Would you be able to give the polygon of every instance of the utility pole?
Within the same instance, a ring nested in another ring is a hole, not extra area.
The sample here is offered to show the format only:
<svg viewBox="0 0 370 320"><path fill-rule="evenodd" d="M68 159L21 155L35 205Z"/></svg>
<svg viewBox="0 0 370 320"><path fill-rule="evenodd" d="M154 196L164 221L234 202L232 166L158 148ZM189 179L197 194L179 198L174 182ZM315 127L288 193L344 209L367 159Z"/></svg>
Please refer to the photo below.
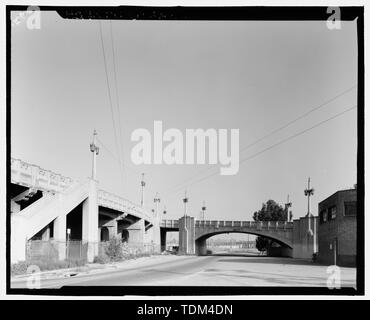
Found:
<svg viewBox="0 0 370 320"><path fill-rule="evenodd" d="M313 232L311 226L311 217L313 216L310 212L310 198L314 193L314 189L310 187L310 176L308 179L308 187L304 191L305 196L307 196L308 200L308 209L306 217L308 218L308 230L307 230L309 235L312 236L313 236Z"/></svg>
<svg viewBox="0 0 370 320"><path fill-rule="evenodd" d="M97 132L94 128L93 137L93 141L94 142L90 143L90 150L93 154L92 161L92 179L95 180L96 180L96 157L99 153L99 148L96 144L96 140Z"/></svg>
<svg viewBox="0 0 370 320"><path fill-rule="evenodd" d="M292 204L289 200L289 195L288 193L287 199L287 203L285 204L286 212L286 221L290 221L291 218L289 214L289 209L292 205Z"/></svg>
<svg viewBox="0 0 370 320"><path fill-rule="evenodd" d="M310 198L314 193L314 189L312 188L310 188L310 176L308 179L308 185L307 189L304 190L305 197L306 195L308 199L308 208L307 215L305 216L309 217L313 214L310 213Z"/></svg>
<svg viewBox="0 0 370 320"><path fill-rule="evenodd" d="M154 199L154 202L156 207L155 216L157 217L159 216L158 211L158 206L161 200L160 200L158 192L157 191Z"/></svg>
<svg viewBox="0 0 370 320"><path fill-rule="evenodd" d="M202 219L204 222L205 217L206 205L205 207L205 202L203 199L203 204L201 210L202 208Z"/></svg>
<svg viewBox="0 0 370 320"><path fill-rule="evenodd" d="M146 184L144 180L144 173L142 173L141 188L141 199L140 201L141 207L144 207L144 189Z"/></svg>

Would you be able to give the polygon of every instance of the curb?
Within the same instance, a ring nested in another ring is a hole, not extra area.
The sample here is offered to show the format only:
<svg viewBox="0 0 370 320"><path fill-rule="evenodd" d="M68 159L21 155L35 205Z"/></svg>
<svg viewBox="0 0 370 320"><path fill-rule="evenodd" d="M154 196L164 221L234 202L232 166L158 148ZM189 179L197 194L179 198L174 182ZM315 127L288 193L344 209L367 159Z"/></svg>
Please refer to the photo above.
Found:
<svg viewBox="0 0 370 320"><path fill-rule="evenodd" d="M34 276L38 276L42 279L52 278L71 277L81 274L87 274L95 271L99 271L113 269L118 269L122 265L126 266L132 261L137 261L144 258L146 259L166 256L168 255L154 255L147 257L140 257L121 261L110 263L105 264L95 263L89 263L83 266L75 267L71 268L61 269L48 270L35 273L24 274L18 275L11 277L11 282L18 282L27 280L30 275Z"/></svg>

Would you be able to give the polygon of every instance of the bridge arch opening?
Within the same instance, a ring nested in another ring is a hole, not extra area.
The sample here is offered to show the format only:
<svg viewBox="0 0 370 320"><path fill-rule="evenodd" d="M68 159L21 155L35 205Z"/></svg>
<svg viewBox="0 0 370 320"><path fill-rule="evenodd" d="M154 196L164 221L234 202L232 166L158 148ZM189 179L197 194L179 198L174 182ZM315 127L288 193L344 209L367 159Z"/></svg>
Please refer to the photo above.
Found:
<svg viewBox="0 0 370 320"><path fill-rule="evenodd" d="M121 241L124 242L128 242L129 238L129 231L126 229L122 229L121 232Z"/></svg>
<svg viewBox="0 0 370 320"><path fill-rule="evenodd" d="M100 237L101 235L101 241L109 241L109 230L108 228L104 226L104 227L101 228L101 232Z"/></svg>
<svg viewBox="0 0 370 320"><path fill-rule="evenodd" d="M256 232L230 231L221 231L219 232L215 232L204 234L200 236L195 239L195 253L198 255L204 255L211 254L207 250L207 240L215 236L225 234L247 234L271 240L271 242L277 244L277 246L271 246L267 251L268 256L281 256L292 257L292 246L281 239L275 238L268 235L263 234Z"/></svg>

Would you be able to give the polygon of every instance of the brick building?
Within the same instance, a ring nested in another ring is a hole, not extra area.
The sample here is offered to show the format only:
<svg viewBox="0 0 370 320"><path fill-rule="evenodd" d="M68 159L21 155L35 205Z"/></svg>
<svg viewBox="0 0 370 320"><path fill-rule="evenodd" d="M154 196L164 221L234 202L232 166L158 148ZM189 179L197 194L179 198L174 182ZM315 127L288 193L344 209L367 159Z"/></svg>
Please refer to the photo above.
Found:
<svg viewBox="0 0 370 320"><path fill-rule="evenodd" d="M338 191L329 197L319 203L318 208L319 215L318 238L319 246L318 257L318 261L330 265L334 264L334 259L336 259L336 264L342 266L356 266L356 245L357 223L357 189L346 190Z"/></svg>

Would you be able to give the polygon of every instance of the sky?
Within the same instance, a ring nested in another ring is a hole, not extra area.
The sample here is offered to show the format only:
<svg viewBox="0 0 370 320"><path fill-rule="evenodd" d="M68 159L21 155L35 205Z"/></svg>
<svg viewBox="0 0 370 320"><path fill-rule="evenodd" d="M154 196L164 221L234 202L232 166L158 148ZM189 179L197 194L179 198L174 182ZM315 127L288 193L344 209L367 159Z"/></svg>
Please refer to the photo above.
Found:
<svg viewBox="0 0 370 320"><path fill-rule="evenodd" d="M307 200L303 193L309 176L315 192L311 200L312 213L317 214L318 203L338 190L352 188L356 182L357 136L357 110L353 109L319 125L323 121L357 105L357 45L356 22L342 22L340 30L328 30L325 21L211 21L128 21L64 20L56 12L41 12L41 29L28 30L24 21L11 29L11 156L81 181L91 175L92 155L89 148L94 128L98 133L100 152L97 159L97 176L100 188L139 203L141 173L145 172L146 188L146 208L154 208L153 197L159 191L162 208L166 207L166 219L178 218L184 214L182 199L186 189L189 199L188 213L199 219L202 202L206 203L206 218L213 220L251 220L253 215L267 200L272 199L283 205L289 193L294 218L303 217L307 212ZM240 167L237 175L220 176L218 165L134 165L129 154L136 143L130 140L131 133L137 128L145 128L152 132L154 120L162 120L164 129L175 128L180 130L202 128L240 129ZM328 101L324 106L261 141L256 141ZM123 175L117 159L121 156L123 160Z"/></svg>

